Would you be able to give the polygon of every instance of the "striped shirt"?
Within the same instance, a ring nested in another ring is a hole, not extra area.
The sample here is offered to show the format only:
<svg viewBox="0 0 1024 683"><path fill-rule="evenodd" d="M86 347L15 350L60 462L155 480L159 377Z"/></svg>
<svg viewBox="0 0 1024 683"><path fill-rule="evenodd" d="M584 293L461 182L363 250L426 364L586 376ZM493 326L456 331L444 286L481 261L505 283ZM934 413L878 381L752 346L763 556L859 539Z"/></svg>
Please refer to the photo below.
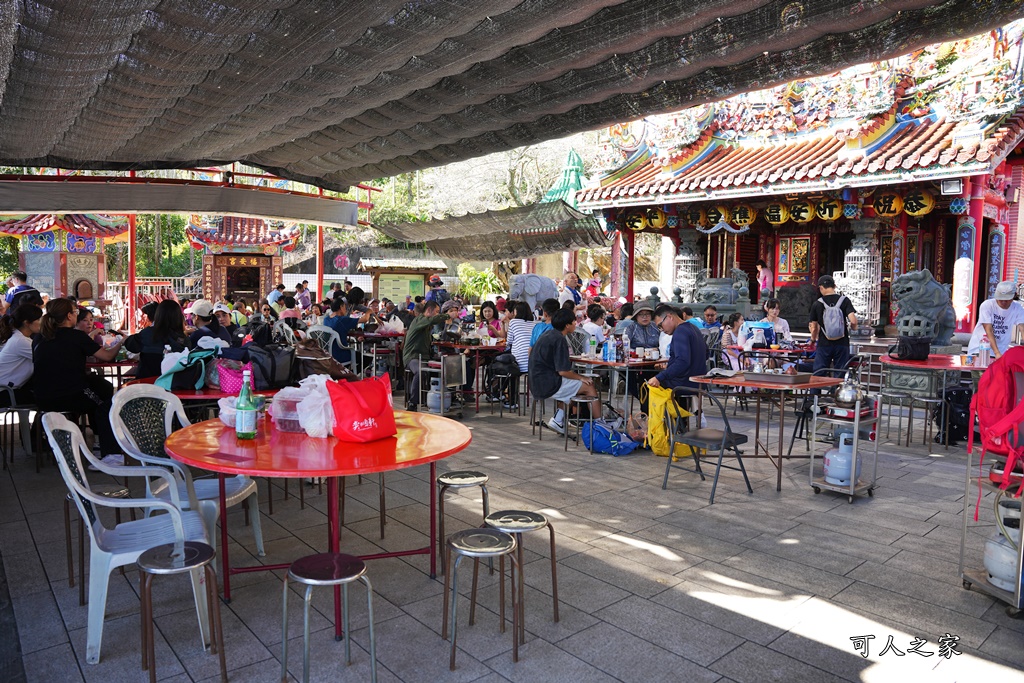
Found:
<svg viewBox="0 0 1024 683"><path fill-rule="evenodd" d="M531 335L536 322L519 319L514 319L509 322L506 343L507 350L513 354L521 371L525 373L528 369L528 363L530 348Z"/></svg>

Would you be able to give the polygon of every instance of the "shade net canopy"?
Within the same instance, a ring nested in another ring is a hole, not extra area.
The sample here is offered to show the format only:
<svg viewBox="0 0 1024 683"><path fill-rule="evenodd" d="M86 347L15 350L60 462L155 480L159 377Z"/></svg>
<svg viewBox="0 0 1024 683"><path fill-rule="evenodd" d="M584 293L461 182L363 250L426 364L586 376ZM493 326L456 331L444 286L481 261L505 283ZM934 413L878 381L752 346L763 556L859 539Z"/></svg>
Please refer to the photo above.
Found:
<svg viewBox="0 0 1024 683"><path fill-rule="evenodd" d="M708 101L855 64L900 55L924 45L993 29L1021 16L1021 0L595 0L572 2L564 0L384 0L362 3L327 0L90 0L0 0L0 165L102 169L176 168L241 161L287 178L340 190L358 182L466 159Z"/></svg>
<svg viewBox="0 0 1024 683"><path fill-rule="evenodd" d="M577 211L561 200L508 209L469 214L430 221L373 226L388 236L407 242L422 242L432 251L442 257L499 261L526 258L542 254L582 248L607 246L608 238L600 224L594 217Z"/></svg>

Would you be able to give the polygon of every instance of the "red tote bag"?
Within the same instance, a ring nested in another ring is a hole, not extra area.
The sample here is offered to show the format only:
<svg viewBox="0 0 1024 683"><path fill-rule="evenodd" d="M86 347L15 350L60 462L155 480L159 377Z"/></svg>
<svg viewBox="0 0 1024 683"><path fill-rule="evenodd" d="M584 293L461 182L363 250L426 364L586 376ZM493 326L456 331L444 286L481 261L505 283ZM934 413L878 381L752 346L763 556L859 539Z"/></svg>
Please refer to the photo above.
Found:
<svg viewBox="0 0 1024 683"><path fill-rule="evenodd" d="M340 441L362 443L374 441L395 435L397 431L392 400L390 378L385 374L380 377L353 382L333 381L326 383L334 411L335 419L333 433Z"/></svg>

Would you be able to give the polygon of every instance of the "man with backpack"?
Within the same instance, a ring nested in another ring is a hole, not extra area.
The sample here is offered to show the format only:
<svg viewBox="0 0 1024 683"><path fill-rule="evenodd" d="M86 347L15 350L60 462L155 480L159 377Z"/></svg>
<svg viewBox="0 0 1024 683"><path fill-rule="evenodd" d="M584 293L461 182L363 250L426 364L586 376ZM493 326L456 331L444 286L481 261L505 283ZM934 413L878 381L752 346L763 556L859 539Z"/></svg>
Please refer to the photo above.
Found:
<svg viewBox="0 0 1024 683"><path fill-rule="evenodd" d="M452 298L443 285L443 281L441 277L437 275L433 275L428 282L430 288L425 297L425 301L437 303L439 307Z"/></svg>
<svg viewBox="0 0 1024 683"><path fill-rule="evenodd" d="M809 326L811 340L817 343L812 371L830 367L841 369L845 368L851 356L849 330L857 328L857 318L853 304L848 298L835 292L836 285L832 276L824 275L818 279L818 287L821 297L811 306Z"/></svg>

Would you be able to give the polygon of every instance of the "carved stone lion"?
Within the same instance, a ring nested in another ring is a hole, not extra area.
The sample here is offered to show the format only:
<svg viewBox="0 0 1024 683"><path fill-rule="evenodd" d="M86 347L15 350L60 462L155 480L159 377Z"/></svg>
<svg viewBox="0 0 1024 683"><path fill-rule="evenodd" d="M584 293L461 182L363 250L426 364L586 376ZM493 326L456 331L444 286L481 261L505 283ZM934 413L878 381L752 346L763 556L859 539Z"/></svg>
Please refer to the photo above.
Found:
<svg viewBox="0 0 1024 683"><path fill-rule="evenodd" d="M900 334L913 336L922 335L931 336L933 345L944 346L949 344L955 329L956 317L951 301L950 287L936 282L929 269L904 274L894 280L891 286L891 297L899 310L896 320L897 327Z"/></svg>

